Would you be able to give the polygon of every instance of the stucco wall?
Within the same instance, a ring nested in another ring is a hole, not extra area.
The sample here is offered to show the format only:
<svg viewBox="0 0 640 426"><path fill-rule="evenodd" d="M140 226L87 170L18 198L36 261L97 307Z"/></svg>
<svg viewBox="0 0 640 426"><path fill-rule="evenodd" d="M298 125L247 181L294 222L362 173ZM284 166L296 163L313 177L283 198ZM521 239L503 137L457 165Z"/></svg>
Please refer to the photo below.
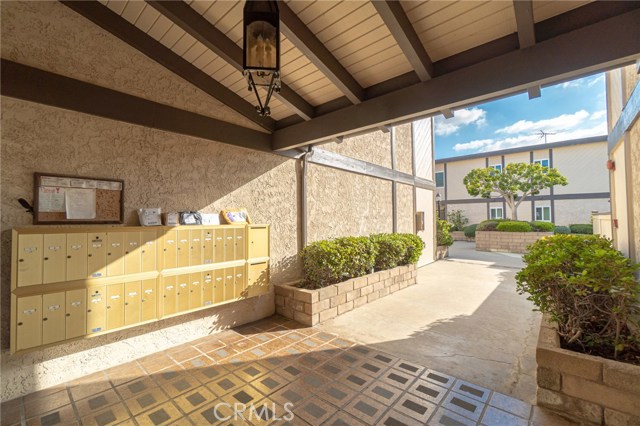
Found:
<svg viewBox="0 0 640 426"><path fill-rule="evenodd" d="M392 232L392 199L391 182L310 164L307 177L308 185L307 193L308 201L308 242L344 236L365 235L378 232Z"/></svg>
<svg viewBox="0 0 640 426"><path fill-rule="evenodd" d="M608 212L610 211L610 206L609 199L588 199L584 200L557 200L554 202L555 210L555 224L561 226L567 226L573 224L583 224L590 223L591 217L591 211L597 211L601 213Z"/></svg>
<svg viewBox="0 0 640 426"><path fill-rule="evenodd" d="M553 166L559 170L568 180L568 186L554 186L554 194L569 194L588 193L609 192L609 173L606 167L606 162L608 158L608 152L607 143L604 141L600 143L586 144L557 148L553 149Z"/></svg>
<svg viewBox="0 0 640 426"><path fill-rule="evenodd" d="M395 137L395 145L396 169L404 173L413 174L412 157L412 134L411 123L401 125L394 127Z"/></svg>
<svg viewBox="0 0 640 426"><path fill-rule="evenodd" d="M473 198L468 193L466 188L463 183L464 178L472 169L485 167L485 158L475 158L477 159L462 160L462 161L447 163L446 183L447 189L447 200L454 200Z"/></svg>
<svg viewBox="0 0 640 426"><path fill-rule="evenodd" d="M629 132L631 144L631 164L636 165L631 169L632 175L631 179L632 183L633 220L635 243L635 261L640 262L640 121L636 121Z"/></svg>
<svg viewBox="0 0 640 426"><path fill-rule="evenodd" d="M412 186L401 184L397 184L397 231L401 233L414 233L414 190Z"/></svg>
<svg viewBox="0 0 640 426"><path fill-rule="evenodd" d="M377 130L370 133L345 138L342 143L333 142L320 145L319 147L323 149L386 167L391 168L391 132L385 132Z"/></svg>

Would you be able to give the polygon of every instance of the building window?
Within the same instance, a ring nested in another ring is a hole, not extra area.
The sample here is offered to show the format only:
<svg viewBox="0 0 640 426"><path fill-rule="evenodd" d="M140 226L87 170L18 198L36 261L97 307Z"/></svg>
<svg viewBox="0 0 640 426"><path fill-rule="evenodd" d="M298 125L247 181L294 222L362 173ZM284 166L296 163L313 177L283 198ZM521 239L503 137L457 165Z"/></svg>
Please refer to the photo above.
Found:
<svg viewBox="0 0 640 426"><path fill-rule="evenodd" d="M497 171L500 172L502 172L502 165L500 164L496 164L498 165L492 165L491 167Z"/></svg>
<svg viewBox="0 0 640 426"><path fill-rule="evenodd" d="M547 159L539 159L541 160L536 160L535 159L534 164L539 164L543 166L544 167L549 167L549 160Z"/></svg>
<svg viewBox="0 0 640 426"><path fill-rule="evenodd" d="M444 172L437 172L435 173L436 187L444 187Z"/></svg>
<svg viewBox="0 0 640 426"><path fill-rule="evenodd" d="M503 208L501 207L490 208L490 219L503 219Z"/></svg>
<svg viewBox="0 0 640 426"><path fill-rule="evenodd" d="M536 206L535 209L535 220L538 221L543 221L550 222L551 220L551 210L549 206Z"/></svg>

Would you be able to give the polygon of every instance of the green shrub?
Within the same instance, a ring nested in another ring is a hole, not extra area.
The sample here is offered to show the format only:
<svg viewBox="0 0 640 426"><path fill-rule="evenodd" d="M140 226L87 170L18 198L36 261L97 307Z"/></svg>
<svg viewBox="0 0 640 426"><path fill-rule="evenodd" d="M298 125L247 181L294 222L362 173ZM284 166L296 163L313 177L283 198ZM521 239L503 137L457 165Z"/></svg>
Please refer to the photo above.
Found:
<svg viewBox="0 0 640 426"><path fill-rule="evenodd" d="M610 355L616 358L621 351L638 344L630 328L640 312L639 296L640 286L633 276L638 267L613 247L610 240L597 236L575 235L556 235L538 240L529 247L529 251L523 258L527 266L516 275L518 293L526 293L539 310L550 315L551 319L558 324L559 333L567 345L579 345L583 351Z"/></svg>
<svg viewBox="0 0 640 426"><path fill-rule="evenodd" d="M406 251L403 259L400 264L404 265L416 263L419 259L423 251L425 244L423 240L417 235L409 233L401 233L397 234L392 234L404 241L406 245Z"/></svg>
<svg viewBox="0 0 640 426"><path fill-rule="evenodd" d="M532 229L530 224L528 222L512 221L502 222L498 223L497 227L497 231L506 232L531 232Z"/></svg>
<svg viewBox="0 0 640 426"><path fill-rule="evenodd" d="M370 238L374 245L376 253L375 260L375 268L379 270L391 269L401 264L405 257L407 250L407 242L393 234L375 234L370 236Z"/></svg>
<svg viewBox="0 0 640 426"><path fill-rule="evenodd" d="M495 231L497 230L497 226L499 222L491 220L492 221L484 221L477 225L476 231Z"/></svg>
<svg viewBox="0 0 640 426"><path fill-rule="evenodd" d="M591 224L573 224L569 226L571 233L576 234L593 234L593 225Z"/></svg>
<svg viewBox="0 0 640 426"><path fill-rule="evenodd" d="M449 212L447 216L447 221L452 225L451 231L462 231L468 223L469 221L462 210L454 210Z"/></svg>
<svg viewBox="0 0 640 426"><path fill-rule="evenodd" d="M555 234L570 234L571 232L570 228L566 226L555 226L554 231Z"/></svg>
<svg viewBox="0 0 640 426"><path fill-rule="evenodd" d="M475 238L477 227L479 225L475 224L473 224L464 228L464 235L468 238Z"/></svg>
<svg viewBox="0 0 640 426"><path fill-rule="evenodd" d="M368 237L345 237L332 240L317 241L310 244L302 250L301 255L303 266L305 286L309 288L319 288L346 280L355 277L366 275L372 271L375 261L375 246Z"/></svg>
<svg viewBox="0 0 640 426"><path fill-rule="evenodd" d="M537 221L533 221L535 222L530 222L531 230L535 232L554 232L555 225L553 223L549 222Z"/></svg>
<svg viewBox="0 0 640 426"><path fill-rule="evenodd" d="M454 243L453 237L450 232L453 227L450 223L444 220L438 220L436 223L437 234L436 236L437 242L437 246L450 246Z"/></svg>

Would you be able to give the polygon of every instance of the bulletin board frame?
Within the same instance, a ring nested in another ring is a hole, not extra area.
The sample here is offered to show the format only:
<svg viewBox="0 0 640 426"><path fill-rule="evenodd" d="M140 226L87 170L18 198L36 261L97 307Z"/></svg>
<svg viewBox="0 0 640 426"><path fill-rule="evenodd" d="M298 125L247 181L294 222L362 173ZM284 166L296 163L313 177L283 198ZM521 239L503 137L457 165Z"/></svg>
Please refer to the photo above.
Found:
<svg viewBox="0 0 640 426"><path fill-rule="evenodd" d="M34 172L33 225L66 224L124 224L124 180L107 178L102 178ZM68 218L67 214L71 211L68 209L70 197L73 192L77 203L71 213L80 218ZM92 207L91 200L95 201Z"/></svg>

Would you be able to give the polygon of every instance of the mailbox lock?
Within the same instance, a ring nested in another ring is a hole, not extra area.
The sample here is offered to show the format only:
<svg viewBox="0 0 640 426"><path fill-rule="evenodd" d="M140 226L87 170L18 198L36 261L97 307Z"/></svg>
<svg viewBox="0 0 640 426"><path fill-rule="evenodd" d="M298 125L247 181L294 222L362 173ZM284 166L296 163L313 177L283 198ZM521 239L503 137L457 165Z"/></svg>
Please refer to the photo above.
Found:
<svg viewBox="0 0 640 426"><path fill-rule="evenodd" d="M87 312L92 312L92 310L90 309L88 309Z"/></svg>
<svg viewBox="0 0 640 426"><path fill-rule="evenodd" d="M24 262L24 259L19 259L19 262Z"/></svg>
<svg viewBox="0 0 640 426"><path fill-rule="evenodd" d="M43 317L43 321L47 321L49 319L45 317L44 319Z"/></svg>
<svg viewBox="0 0 640 426"><path fill-rule="evenodd" d="M24 324L22 322L17 322L19 323L16 325L21 326Z"/></svg>
<svg viewBox="0 0 640 426"><path fill-rule="evenodd" d="M71 255L68 255L67 258L70 259L71 257Z"/></svg>
<svg viewBox="0 0 640 426"><path fill-rule="evenodd" d="M44 257L45 262L46 260L50 260L49 259L48 257Z"/></svg>
<svg viewBox="0 0 640 426"><path fill-rule="evenodd" d="M88 254L88 257L92 257L92 254Z"/></svg>
<svg viewBox="0 0 640 426"><path fill-rule="evenodd" d="M106 254L110 256L112 254L110 252Z"/></svg>
<svg viewBox="0 0 640 426"><path fill-rule="evenodd" d="M130 304L127 302L125 302L125 306L128 306Z"/></svg>
<svg viewBox="0 0 640 426"><path fill-rule="evenodd" d="M72 314L68 313L67 312L66 317L70 317L71 315Z"/></svg>

